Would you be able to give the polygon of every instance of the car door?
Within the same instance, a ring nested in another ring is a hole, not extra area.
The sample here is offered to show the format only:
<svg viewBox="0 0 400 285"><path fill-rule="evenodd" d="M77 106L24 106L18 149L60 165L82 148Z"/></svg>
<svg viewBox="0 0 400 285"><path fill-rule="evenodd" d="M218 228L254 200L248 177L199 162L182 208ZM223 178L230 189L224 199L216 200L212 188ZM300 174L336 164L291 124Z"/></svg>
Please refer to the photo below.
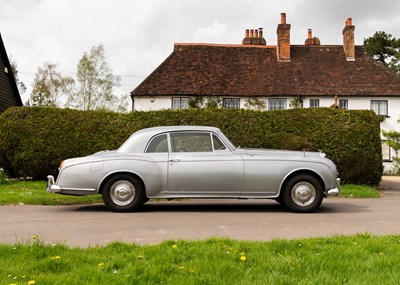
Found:
<svg viewBox="0 0 400 285"><path fill-rule="evenodd" d="M181 195L207 197L239 197L242 190L244 178L244 169L242 157L240 155L236 155L224 145L217 135L210 132L175 132L170 134L171 152L169 157L168 174L168 185L169 193L175 193Z"/></svg>
<svg viewBox="0 0 400 285"><path fill-rule="evenodd" d="M151 159L151 165L148 165L148 169L141 169L148 173L146 181L145 181L147 186L146 193L149 197L151 197L165 193L164 194L168 192L168 170L169 150L168 135L166 133L157 135L151 139L145 151L146 155L148 155Z"/></svg>

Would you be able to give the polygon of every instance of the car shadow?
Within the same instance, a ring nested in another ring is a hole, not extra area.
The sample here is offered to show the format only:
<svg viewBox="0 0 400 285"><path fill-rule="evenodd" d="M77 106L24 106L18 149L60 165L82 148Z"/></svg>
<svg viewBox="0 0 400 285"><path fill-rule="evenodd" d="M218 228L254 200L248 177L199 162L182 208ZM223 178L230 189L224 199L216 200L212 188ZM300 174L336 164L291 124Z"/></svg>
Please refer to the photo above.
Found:
<svg viewBox="0 0 400 285"><path fill-rule="evenodd" d="M193 202L179 202L179 201L171 203L169 202L164 202L148 203L143 206L142 212L287 212L287 210L284 206L277 203L270 202L260 203L250 203L230 202L225 200L220 202L211 202L203 201L199 203Z"/></svg>
<svg viewBox="0 0 400 285"><path fill-rule="evenodd" d="M231 200L201 200L197 202L194 200L175 200L171 201L161 200L156 200L154 201L150 201L143 205L139 212L213 212L217 213L230 212L240 212L253 213L261 212L284 213L293 214L282 205L272 200L247 200L243 201ZM360 213L371 212L372 210L368 206L358 205L347 201L342 203L324 203L314 212L309 214L319 214ZM84 212L111 212L102 204L93 204L91 205L83 205L75 206L73 211Z"/></svg>

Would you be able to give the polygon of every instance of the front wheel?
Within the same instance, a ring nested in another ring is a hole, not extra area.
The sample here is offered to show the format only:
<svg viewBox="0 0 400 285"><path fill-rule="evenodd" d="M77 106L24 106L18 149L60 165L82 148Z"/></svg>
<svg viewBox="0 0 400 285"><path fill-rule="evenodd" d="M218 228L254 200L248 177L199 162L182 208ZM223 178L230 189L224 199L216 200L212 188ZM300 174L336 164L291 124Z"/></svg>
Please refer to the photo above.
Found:
<svg viewBox="0 0 400 285"><path fill-rule="evenodd" d="M117 212L135 211L139 209L143 204L146 200L146 198L143 185L138 179L130 175L126 174L119 174L114 176L107 180L103 187L102 196L104 202L107 208Z"/></svg>
<svg viewBox="0 0 400 285"><path fill-rule="evenodd" d="M301 174L293 177L285 184L282 195L282 201L285 206L290 210L294 212L298 212L303 213L312 212L318 208L322 202L323 198L323 188L319 180L315 177L311 175L307 174Z"/></svg>

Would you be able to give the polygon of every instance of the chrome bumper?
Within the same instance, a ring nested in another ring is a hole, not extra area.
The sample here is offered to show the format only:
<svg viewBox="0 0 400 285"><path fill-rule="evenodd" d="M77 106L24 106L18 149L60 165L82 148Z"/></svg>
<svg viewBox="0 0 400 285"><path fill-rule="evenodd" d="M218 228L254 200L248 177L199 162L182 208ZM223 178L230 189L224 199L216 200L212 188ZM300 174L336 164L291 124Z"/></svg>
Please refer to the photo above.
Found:
<svg viewBox="0 0 400 285"><path fill-rule="evenodd" d="M326 190L326 195L329 196L338 196L340 193L340 178L337 178L337 187L331 189L327 191Z"/></svg>
<svg viewBox="0 0 400 285"><path fill-rule="evenodd" d="M340 192L339 188L332 188L334 189L329 189L331 190L326 191L326 195L329 196L337 196L341 193Z"/></svg>
<svg viewBox="0 0 400 285"><path fill-rule="evenodd" d="M55 180L53 176L52 175L48 175L47 178L48 179L46 191L50 193L57 193L61 192L61 187L55 184Z"/></svg>

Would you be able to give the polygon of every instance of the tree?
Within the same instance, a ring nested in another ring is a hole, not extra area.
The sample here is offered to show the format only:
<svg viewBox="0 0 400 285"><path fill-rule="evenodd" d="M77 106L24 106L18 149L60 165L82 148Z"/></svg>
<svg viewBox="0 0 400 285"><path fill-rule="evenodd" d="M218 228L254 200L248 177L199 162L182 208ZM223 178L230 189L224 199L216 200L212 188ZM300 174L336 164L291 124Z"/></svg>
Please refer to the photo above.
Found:
<svg viewBox="0 0 400 285"><path fill-rule="evenodd" d="M104 45L100 44L97 46L92 47L89 54L85 51L77 66L77 81L79 85L76 92L71 93L68 99L67 105L76 108L85 110L106 109L106 110L115 109L119 102L119 98L113 94L113 87L120 87L120 77L112 75L112 71L105 60L104 49Z"/></svg>
<svg viewBox="0 0 400 285"><path fill-rule="evenodd" d="M389 131L384 131L383 129L382 133L388 140L384 142L395 151L394 156L392 156L393 162L393 166L391 170L392 174L396 175L400 174L400 158L398 157L398 153L400 149L400 132L394 131L395 130Z"/></svg>
<svg viewBox="0 0 400 285"><path fill-rule="evenodd" d="M16 83L19 90L20 94L22 94L26 91L26 87L24 83L21 81L20 80L18 74L18 66L16 61L10 56L10 63L11 67Z"/></svg>
<svg viewBox="0 0 400 285"><path fill-rule="evenodd" d="M46 62L43 67L39 67L34 79L33 86L30 99L33 105L38 106L43 106L60 107L61 103L61 98L68 95L68 94L72 93L74 84L74 78L67 76L63 76L57 69L57 64Z"/></svg>
<svg viewBox="0 0 400 285"><path fill-rule="evenodd" d="M364 46L367 53L372 56L378 61L382 63L387 66L398 74L400 74L400 39L393 38L391 34L388 34L382 31L378 31L371 37L364 39Z"/></svg>

